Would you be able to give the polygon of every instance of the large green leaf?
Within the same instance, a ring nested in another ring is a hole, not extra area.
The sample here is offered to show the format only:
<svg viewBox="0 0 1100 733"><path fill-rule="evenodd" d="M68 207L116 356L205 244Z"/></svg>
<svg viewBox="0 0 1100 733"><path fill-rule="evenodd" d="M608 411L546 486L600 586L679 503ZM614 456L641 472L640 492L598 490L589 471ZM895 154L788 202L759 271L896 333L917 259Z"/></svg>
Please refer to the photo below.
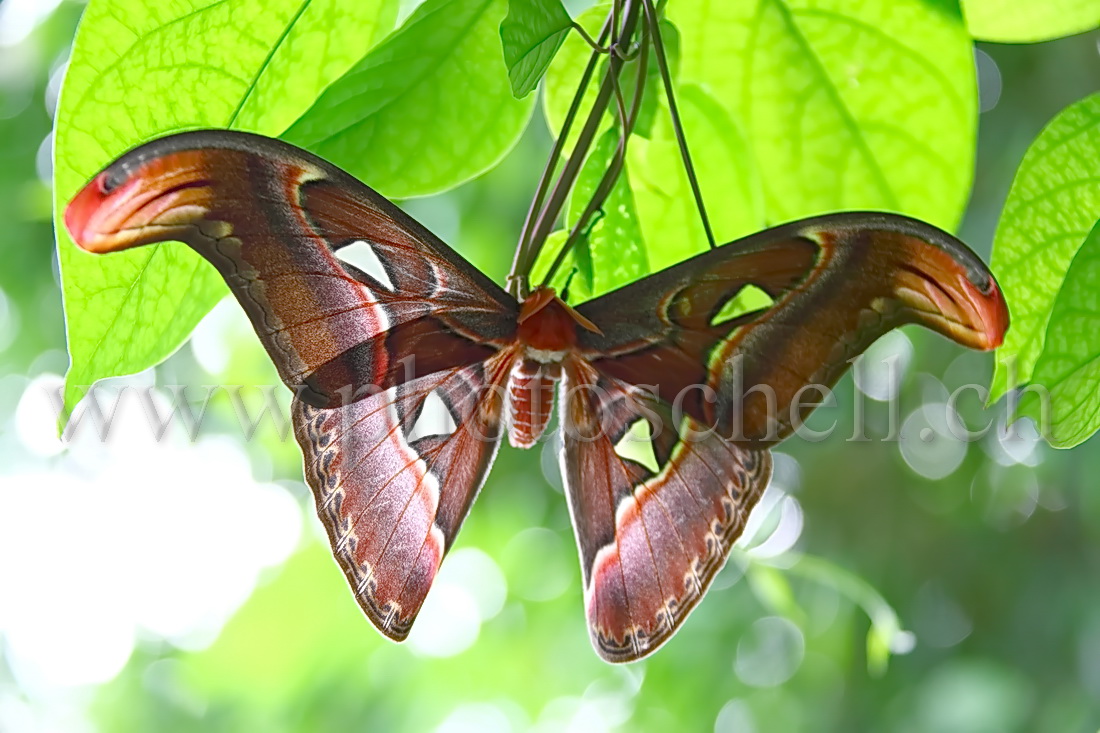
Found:
<svg viewBox="0 0 1100 733"><path fill-rule="evenodd" d="M962 7L970 33L978 40L1009 43L1025 43L1043 41L1083 32L1100 26L1100 3L1095 0L962 0Z"/></svg>
<svg viewBox="0 0 1100 733"><path fill-rule="evenodd" d="M506 0L429 0L419 7L400 29L324 92L314 105L284 134L285 139L314 151L354 174L389 197L402 198L425 195L448 189L493 167L516 142L526 125L534 101L514 99L503 62L498 28L505 13Z"/></svg>
<svg viewBox="0 0 1100 733"><path fill-rule="evenodd" d="M743 134L719 103L699 86L688 84L680 87L677 95L682 121L707 211L718 243L722 243L761 229L764 223L763 193L759 176ZM651 263L654 269L661 269L705 250L708 246L703 226L668 118L667 108L662 106L654 133L650 139L632 139L628 157L630 178Z"/></svg>
<svg viewBox="0 0 1100 733"><path fill-rule="evenodd" d="M558 133L576 92L585 67L592 53L592 49L578 33L567 35L545 76L543 108L549 128L554 135ZM597 95L599 85L606 68L604 59L597 67L591 82L584 91L576 122L567 138L569 150L575 141L581 126ZM578 16L576 22L595 38L598 34L610 11L611 5L607 2L602 2ZM601 129L609 128L613 123L613 117L605 114Z"/></svg>
<svg viewBox="0 0 1100 733"><path fill-rule="evenodd" d="M1052 446L1067 448L1080 444L1100 429L1100 341L1100 241L1100 223L1098 223L1075 256L1055 299L1046 331L1043 349L1035 365L1031 378L1032 383L1045 389L1049 396L1049 415L1041 393L1029 392L1022 403L1020 413L1034 418Z"/></svg>
<svg viewBox="0 0 1100 733"><path fill-rule="evenodd" d="M593 270L590 257L591 253L587 243L581 240L563 258L562 264L550 281L550 285L557 289L559 293L563 292L567 283L569 289L567 301L576 303L589 300L592 295ZM568 238L570 231L563 229L552 231L548 236L530 273L530 281L533 286L543 283L549 268Z"/></svg>
<svg viewBox="0 0 1100 733"><path fill-rule="evenodd" d="M650 271L645 242L640 228L636 206L625 168L621 173L602 207L602 217L595 225L587 238L592 266L592 297L597 296L646 276ZM620 133L613 129L604 133L586 164L570 202L570 222L577 221L616 154Z"/></svg>
<svg viewBox="0 0 1100 733"><path fill-rule="evenodd" d="M634 200L626 170L622 171L601 208L602 212L586 238L576 246L586 251L581 259L590 263L589 295L595 297L650 274L650 269ZM571 227L577 222L615 156L620 136L618 130L610 129L601 135L579 176L571 198L568 220Z"/></svg>
<svg viewBox="0 0 1100 733"><path fill-rule="evenodd" d="M644 94L634 129L634 134L647 138L652 137L654 125L662 114L667 114L667 108L662 108L665 98L664 86L655 48L651 44L646 70L647 79L645 83ZM667 62L670 68L670 75L674 81L678 77L680 46L680 38L678 30L672 22L662 17L659 22L659 26ZM623 91L625 107L630 108L635 94L634 80L638 75L637 66L639 59L627 61L623 68L622 77L626 82Z"/></svg>
<svg viewBox="0 0 1100 733"><path fill-rule="evenodd" d="M664 104L660 106L650 140L637 136L630 138L626 167L603 208L603 217L567 261L567 268L576 265L587 289L573 291L595 296L708 249L707 239ZM764 222L762 188L743 136L719 104L697 85L684 85L678 95L681 117L694 156L693 162L716 237L720 244L760 229ZM605 130L582 170L572 196L568 222L575 222L612 158L619 134L616 129ZM552 259L555 249L548 242L541 259ZM563 273L554 281L560 284Z"/></svg>
<svg viewBox="0 0 1100 733"><path fill-rule="evenodd" d="M668 12L681 34L680 81L702 85L743 128L763 179L769 221L777 222L837 209L870 208L900 211L952 229L958 223L969 193L975 147L977 106L973 51L961 18L922 0L761 0L750 2L714 2L710 0L679 0L668 4Z"/></svg>
<svg viewBox="0 0 1100 733"><path fill-rule="evenodd" d="M717 240L727 241L774 223L832 210L864 208L896 210L951 228L957 224L969 193L976 132L976 92L971 43L959 16L947 14L920 0L885 3L862 1L759 0L753 3L717 3L704 0L677 0L666 8L679 39L678 92L685 131ZM632 187L651 267L660 268L706 249L706 240L664 107L646 139L631 139L626 175ZM577 38L564 43L546 79L546 114L553 130L561 123L590 50ZM606 15L607 5L599 5L578 19L593 34ZM588 90L582 110L590 104L594 91Z"/></svg>
<svg viewBox="0 0 1100 733"><path fill-rule="evenodd" d="M544 101L544 110L548 124L554 133L558 131L571 104L584 69L592 52L591 47L577 34L572 34L567 39L546 77ZM664 93L654 50L651 45L647 67L647 78L642 106L634 130L635 135L649 137ZM680 35L674 24L662 16L659 24L666 54L674 79L679 68ZM610 11L610 4L601 3L579 16L578 23L594 36L598 33ZM624 64L620 78L625 107L632 105L638 60L631 60ZM598 65L594 80L585 91L578 119L583 120L583 115L590 107L596 96L600 81L606 72L606 58ZM611 104L601 123L601 130L611 127L619 117L616 105ZM569 140L575 140L580 124L573 127Z"/></svg>
<svg viewBox="0 0 1100 733"><path fill-rule="evenodd" d="M513 92L516 97L523 97L535 89L549 66L554 56L572 27L572 19L559 0L509 0L509 13L499 27L505 61Z"/></svg>
<svg viewBox="0 0 1100 733"><path fill-rule="evenodd" d="M173 131L202 127L229 127L276 135L308 107L319 92L367 52L373 43L391 29L398 4L393 0L333 0L266 2L259 0L182 0L170 4L123 0L92 0L81 21L61 95L55 134L55 213L59 222L65 205L79 187L109 161L136 144ZM158 245L100 258L77 250L62 227L57 228L71 366L66 380L65 405L71 410L84 387L100 378L139 371L160 361L176 349L226 289L214 271L183 245Z"/></svg>
<svg viewBox="0 0 1100 733"><path fill-rule="evenodd" d="M1096 170L1100 155L1100 93L1072 104L1051 121L1029 148L1019 168L1004 207L994 241L992 267L1004 291L1013 322L998 356L990 397L996 399L1012 388L1030 380L1043 349L1048 323L1066 273L1080 246L1100 215L1100 176Z"/></svg>

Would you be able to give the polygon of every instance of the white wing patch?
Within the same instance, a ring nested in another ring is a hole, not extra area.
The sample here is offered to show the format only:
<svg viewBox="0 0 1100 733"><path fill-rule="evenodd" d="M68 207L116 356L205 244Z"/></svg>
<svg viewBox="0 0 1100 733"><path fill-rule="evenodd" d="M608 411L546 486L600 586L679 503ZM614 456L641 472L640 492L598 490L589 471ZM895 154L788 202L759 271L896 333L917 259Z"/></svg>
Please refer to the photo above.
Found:
<svg viewBox="0 0 1100 733"><path fill-rule="evenodd" d="M639 417L623 435L614 447L615 453L622 458L637 462L654 474L658 474L660 470L651 437L651 426L648 420Z"/></svg>
<svg viewBox="0 0 1100 733"><path fill-rule="evenodd" d="M406 441L410 444L421 438L438 435L452 435L458 427L450 410L442 398L433 390L425 399L423 407L412 429L406 437Z"/></svg>
<svg viewBox="0 0 1100 733"><path fill-rule="evenodd" d="M355 266L373 278L386 289L393 292L394 286L372 245L366 241L358 240L335 251L335 256L343 262Z"/></svg>

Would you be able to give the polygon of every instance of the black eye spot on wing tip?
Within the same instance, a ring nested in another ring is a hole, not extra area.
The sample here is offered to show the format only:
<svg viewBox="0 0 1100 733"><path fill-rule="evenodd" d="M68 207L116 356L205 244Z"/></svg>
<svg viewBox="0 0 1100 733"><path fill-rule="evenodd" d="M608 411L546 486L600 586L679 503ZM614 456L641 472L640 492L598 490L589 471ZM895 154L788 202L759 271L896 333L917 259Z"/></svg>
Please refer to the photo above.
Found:
<svg viewBox="0 0 1100 733"><path fill-rule="evenodd" d="M116 164L103 171L97 179L99 189L102 194L109 194L122 185L130 178L130 171L128 166Z"/></svg>
<svg viewBox="0 0 1100 733"><path fill-rule="evenodd" d="M955 260L962 269L968 281L983 295L991 295L996 288L996 283L988 267L974 252L957 240L954 240L959 244L944 248Z"/></svg>
<svg viewBox="0 0 1100 733"><path fill-rule="evenodd" d="M988 267L983 261L970 247L957 237L935 226L919 220L895 215L884 215L885 220L901 222L900 226L894 224L900 231L923 240L947 253L963 271L968 281L983 295L990 295L997 287L994 279Z"/></svg>
<svg viewBox="0 0 1100 733"><path fill-rule="evenodd" d="M968 271L967 277L978 290L981 295L992 295L997 288L995 281L991 274L986 273L984 279L975 280L975 275Z"/></svg>

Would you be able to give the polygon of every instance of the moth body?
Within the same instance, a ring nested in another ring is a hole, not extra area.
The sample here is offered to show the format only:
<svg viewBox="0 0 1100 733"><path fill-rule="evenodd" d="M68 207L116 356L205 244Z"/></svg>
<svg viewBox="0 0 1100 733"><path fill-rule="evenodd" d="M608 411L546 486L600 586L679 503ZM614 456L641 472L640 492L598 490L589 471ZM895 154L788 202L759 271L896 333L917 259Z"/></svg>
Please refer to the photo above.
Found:
<svg viewBox="0 0 1100 733"><path fill-rule="evenodd" d="M561 377L561 361L547 364L529 358L517 359L509 378L508 393L508 413L509 441L514 447L529 448L537 442L545 430L552 412L553 399L556 385Z"/></svg>
<svg viewBox="0 0 1100 733"><path fill-rule="evenodd" d="M812 409L805 390L834 385L858 354L889 329L915 322L973 349L999 346L1010 321L1007 307L989 269L965 245L936 227L892 213L844 212L787 223L710 250L573 308L548 287L539 287L520 302L384 197L321 158L282 142L239 132L204 130L161 138L128 152L90 180L65 211L65 224L77 245L89 252L104 253L180 239L217 269L253 324L285 384L295 392L291 419L305 458L304 471L333 551L361 608L384 635L399 642L407 636L442 561L488 473L505 428L514 447L532 447L547 428L556 390L562 394L559 464L576 536L590 636L601 658L629 662L651 653L673 635L710 586L769 480L771 446L793 433L796 419ZM770 297L770 306L723 319L722 314L750 286Z"/></svg>
<svg viewBox="0 0 1100 733"><path fill-rule="evenodd" d="M577 328L596 328L556 295L552 288L538 288L524 301L521 307L516 337L518 351L508 382L508 411L509 441L514 447L528 448L535 444L544 432L551 416L555 388L561 377L563 363L574 354L577 342Z"/></svg>

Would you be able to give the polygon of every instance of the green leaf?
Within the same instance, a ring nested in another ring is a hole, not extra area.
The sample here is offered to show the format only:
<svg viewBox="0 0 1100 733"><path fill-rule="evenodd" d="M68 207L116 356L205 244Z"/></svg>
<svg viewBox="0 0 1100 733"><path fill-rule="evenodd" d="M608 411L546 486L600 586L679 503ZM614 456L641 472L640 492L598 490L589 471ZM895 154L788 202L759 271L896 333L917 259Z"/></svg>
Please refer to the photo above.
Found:
<svg viewBox="0 0 1100 733"><path fill-rule="evenodd" d="M550 283L560 294L569 283L569 301L575 303L584 302L592 297L593 270L588 246L582 240L567 253ZM562 229L554 231L549 234L531 271L530 280L533 285L542 283L550 267L570 233L566 230ZM571 273L575 270L577 275L570 280Z"/></svg>
<svg viewBox="0 0 1100 733"><path fill-rule="evenodd" d="M587 251L591 269L590 296L595 297L645 276L650 272L645 243L639 224L634 198L624 169L601 208L602 215L591 229L587 238L577 245ZM601 179L615 157L620 135L617 130L607 130L599 139L579 175L571 197L568 219L571 227L576 222L592 197Z"/></svg>
<svg viewBox="0 0 1100 733"><path fill-rule="evenodd" d="M171 4L116 0L92 0L83 16L60 98L55 135L55 218L60 223L65 204L99 169L134 145L170 132L199 127L229 127L276 135L311 103L319 92L367 52L373 42L391 29L398 4L393 0L332 0L313 2L272 2L257 0L183 0ZM86 386L101 378L140 371L164 359L181 344L199 320L226 291L214 270L181 244L156 245L104 257L78 251L61 225L57 232L71 366L66 379L65 404L70 411Z"/></svg>
<svg viewBox="0 0 1100 733"><path fill-rule="evenodd" d="M1049 393L1049 415L1045 413L1044 398L1029 391L1021 405L1020 414L1032 417L1043 430L1044 437L1055 447L1068 448L1082 443L1100 429L1100 392L1096 389L1100 380L1100 331L1096 328L1100 320L1100 223L1098 221L1074 258L1055 299L1046 331L1044 345L1031 377L1031 383L1044 387Z"/></svg>
<svg viewBox="0 0 1100 733"><path fill-rule="evenodd" d="M578 277L570 285L571 300L578 302L603 294L643 277L651 272L646 248L628 172L624 167L600 210L590 222L588 235L577 242L560 267L552 282L555 287L561 289L575 267ZM600 136L579 174L571 195L566 219L571 229L579 219L615 156L620 136L618 129L608 129ZM533 270L533 281L538 282L556 256L566 235L563 231L559 240L548 239Z"/></svg>
<svg viewBox="0 0 1100 733"><path fill-rule="evenodd" d="M499 27L506 66L513 93L518 98L522 98L535 89L572 27L572 20L559 0L509 0L508 14Z"/></svg>
<svg viewBox="0 0 1100 733"><path fill-rule="evenodd" d="M567 35L545 76L543 102L543 109L549 129L553 135L557 135L572 102L585 67L592 53L592 49L577 33ZM600 81L607 61L601 61L597 66L590 83L585 89L578 113L577 120L567 138L567 150L571 149L579 132L581 124L597 96ZM610 11L610 3L602 2L583 13L576 20L593 38L597 37ZM613 118L606 114L602 123L604 129L613 125Z"/></svg>
<svg viewBox="0 0 1100 733"><path fill-rule="evenodd" d="M749 148L743 134L720 104L699 86L681 85L677 94L682 121L702 193L716 238L721 243L759 230L764 224L763 188ZM667 108L662 105L652 139L632 138L628 152L630 178L650 262L654 269L661 269L707 249L708 244L677 144L672 134Z"/></svg>
<svg viewBox="0 0 1100 733"><path fill-rule="evenodd" d="M962 0L962 7L970 33L978 40L1007 43L1026 43L1043 41L1084 32L1100 26L1100 3L1093 0Z"/></svg>
<svg viewBox="0 0 1100 733"><path fill-rule="evenodd" d="M752 312L769 308L775 303L774 299L763 290L755 285L749 284L741 289L734 298L728 300L712 318L710 323L717 325L730 321Z"/></svg>
<svg viewBox="0 0 1100 733"><path fill-rule="evenodd" d="M647 138L652 136L654 124L662 114L667 114L663 81L655 50L651 43L648 57L646 71L646 81L642 100L634 130L634 134ZM671 76L675 83L678 74L680 51L680 35L674 24L665 18L660 18L659 23L661 36ZM635 93L633 81L636 77L638 60L631 60L625 64L622 72L624 101L627 109L631 107Z"/></svg>
<svg viewBox="0 0 1100 733"><path fill-rule="evenodd" d="M557 133L572 102L579 82L593 49L577 34L572 34L567 39L546 76L544 100L544 112L551 131ZM664 95L663 85L654 50L651 44L647 66L645 92L633 133L643 137L650 137L654 121L660 117ZM661 16L659 23L671 74L675 80L679 65L680 47L680 34L672 22ZM581 15L577 21L593 38L598 34L610 11L610 4L602 2ZM600 81L606 72L607 62L604 58L597 66L592 81L585 91L577 119L581 121L597 95ZM629 109L633 100L635 80L637 76L637 59L624 64L620 77L625 106ZM612 102L601 121L600 132L618 123L619 115L616 105ZM568 138L570 146L575 140L580 127L576 124Z"/></svg>
<svg viewBox="0 0 1100 733"><path fill-rule="evenodd" d="M505 0L429 0L419 7L400 29L331 86L283 136L286 140L310 149L346 169L391 198L406 198L439 192L455 186L492 168L513 146L526 126L533 102L514 99L504 67L498 29L505 10Z"/></svg>
<svg viewBox="0 0 1100 733"><path fill-rule="evenodd" d="M1069 106L1055 117L1032 143L1016 174L993 241L992 268L1011 307L1012 324L998 353L990 400L995 400L1017 385L1029 381L1042 352L1049 319L1069 265L1100 214L1100 179L1096 164L1100 157L1100 93Z"/></svg>
<svg viewBox="0 0 1100 733"><path fill-rule="evenodd" d="M752 3L679 0L668 4L668 14L681 33L680 81L704 87L743 129L762 175L769 223L840 209L869 208L900 211L952 229L958 223L969 194L976 139L976 88L972 44L961 18L922 0L761 0Z"/></svg>

